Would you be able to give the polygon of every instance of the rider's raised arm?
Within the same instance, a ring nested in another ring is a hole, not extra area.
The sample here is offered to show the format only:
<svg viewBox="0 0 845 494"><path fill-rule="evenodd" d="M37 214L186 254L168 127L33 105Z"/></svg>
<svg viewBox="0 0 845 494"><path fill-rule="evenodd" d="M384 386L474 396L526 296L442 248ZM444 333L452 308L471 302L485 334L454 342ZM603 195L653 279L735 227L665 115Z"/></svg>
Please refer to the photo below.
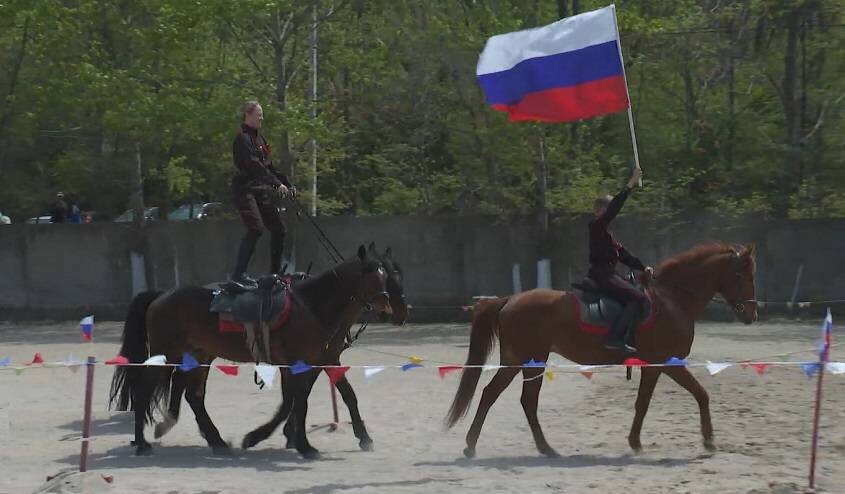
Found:
<svg viewBox="0 0 845 494"><path fill-rule="evenodd" d="M624 204L631 190L630 188L626 187L615 196L613 198L608 205L605 211L596 221L600 224L606 226L617 216Z"/></svg>

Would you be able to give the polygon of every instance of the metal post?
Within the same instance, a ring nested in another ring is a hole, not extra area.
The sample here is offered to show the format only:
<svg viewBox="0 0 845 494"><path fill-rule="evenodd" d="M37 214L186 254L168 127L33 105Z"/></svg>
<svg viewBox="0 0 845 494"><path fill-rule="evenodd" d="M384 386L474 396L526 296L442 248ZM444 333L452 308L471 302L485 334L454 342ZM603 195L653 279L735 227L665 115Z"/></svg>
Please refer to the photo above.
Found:
<svg viewBox="0 0 845 494"><path fill-rule="evenodd" d="M311 117L315 122L317 117L317 90L318 86L317 81L317 64L318 60L317 41L317 2L315 2L312 11L311 50L312 86ZM312 195L311 202L311 215L316 217L317 209L317 144L316 139L312 136L311 143L311 168L312 176L311 191Z"/></svg>
<svg viewBox="0 0 845 494"><path fill-rule="evenodd" d="M630 98L624 64L624 60L621 48L621 37L619 33L618 24L616 14L615 5L610 5L613 13L617 36L617 43L621 65L623 70L623 79L625 83L626 93L628 100L628 107L627 111L630 130L631 135L636 169L641 169L639 161L638 150L632 112L632 104ZM642 188L642 181L640 178L639 185Z"/></svg>
<svg viewBox="0 0 845 494"><path fill-rule="evenodd" d="M91 427L91 416L93 388L94 370L96 361L95 357L90 356L87 358L86 373L86 383L84 405L83 427L79 469L81 473L87 471L87 465Z"/></svg>

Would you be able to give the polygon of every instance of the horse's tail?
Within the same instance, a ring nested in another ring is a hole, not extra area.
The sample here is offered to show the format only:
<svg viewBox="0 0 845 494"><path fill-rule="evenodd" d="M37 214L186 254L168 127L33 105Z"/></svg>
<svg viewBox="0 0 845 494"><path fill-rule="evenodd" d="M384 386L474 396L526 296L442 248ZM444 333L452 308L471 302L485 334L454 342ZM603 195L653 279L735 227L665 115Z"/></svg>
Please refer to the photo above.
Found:
<svg viewBox="0 0 845 494"><path fill-rule="evenodd" d="M461 418L466 414L474 394L482 372L481 366L485 364L497 335L499 313L509 299L505 297L489 300L481 300L475 306L473 311L469 350L466 365L471 366L463 369L459 386L446 418L446 424L449 429Z"/></svg>
<svg viewBox="0 0 845 494"><path fill-rule="evenodd" d="M152 302L160 296L161 292L148 291L140 293L134 297L130 304L125 321L120 355L126 357L130 363L142 363L149 357L146 318L147 310ZM114 407L118 410L134 410L133 397L133 390L144 383L140 382L143 375L144 367L136 366L117 366L111 384L109 407ZM153 400L147 410L148 419L151 418Z"/></svg>

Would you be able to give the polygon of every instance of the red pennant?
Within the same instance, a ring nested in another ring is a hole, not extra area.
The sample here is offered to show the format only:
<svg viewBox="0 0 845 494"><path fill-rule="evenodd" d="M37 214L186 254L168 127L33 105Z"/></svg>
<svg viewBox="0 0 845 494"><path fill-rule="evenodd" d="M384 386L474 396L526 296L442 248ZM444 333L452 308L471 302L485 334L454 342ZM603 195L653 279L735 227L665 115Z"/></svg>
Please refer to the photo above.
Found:
<svg viewBox="0 0 845 494"><path fill-rule="evenodd" d="M227 375L233 376L237 376L239 372L239 366L235 365L226 365L220 364L222 365L216 365L215 367L222 372Z"/></svg>
<svg viewBox="0 0 845 494"><path fill-rule="evenodd" d="M44 361L40 353L41 352L36 352L32 361L30 365L41 364L45 363L44 362Z"/></svg>
<svg viewBox="0 0 845 494"><path fill-rule="evenodd" d="M119 355L105 362L106 365L125 365L129 363L128 358L125 357L121 355Z"/></svg>
<svg viewBox="0 0 845 494"><path fill-rule="evenodd" d="M329 367L325 368L327 374L329 378L331 385L335 385L345 374L350 368L349 366L341 366L337 367Z"/></svg>
<svg viewBox="0 0 845 494"><path fill-rule="evenodd" d="M444 379L449 373L462 369L462 367L460 366L452 366L448 365L446 366L442 366L438 367L438 372L440 376L441 379Z"/></svg>
<svg viewBox="0 0 845 494"><path fill-rule="evenodd" d="M764 363L758 363L754 364L750 364L760 376L764 375L766 371L770 364Z"/></svg>
<svg viewBox="0 0 845 494"><path fill-rule="evenodd" d="M113 483L114 477L111 475L105 475L101 474L101 476L105 482L109 484Z"/></svg>
<svg viewBox="0 0 845 494"><path fill-rule="evenodd" d="M580 372L580 374L581 374L589 380L591 380L592 376L593 376L593 372L585 371Z"/></svg>
<svg viewBox="0 0 845 494"><path fill-rule="evenodd" d="M627 358L623 363L624 366L633 367L640 367L650 365L646 361L636 358Z"/></svg>

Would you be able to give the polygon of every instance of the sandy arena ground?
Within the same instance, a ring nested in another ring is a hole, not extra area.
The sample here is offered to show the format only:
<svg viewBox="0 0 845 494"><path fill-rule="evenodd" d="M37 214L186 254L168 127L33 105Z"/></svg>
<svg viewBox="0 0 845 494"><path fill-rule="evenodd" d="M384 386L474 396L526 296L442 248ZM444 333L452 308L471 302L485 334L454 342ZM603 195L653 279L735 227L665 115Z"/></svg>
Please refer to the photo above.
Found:
<svg viewBox="0 0 845 494"><path fill-rule="evenodd" d="M697 407L694 399L664 376L659 383L642 434L645 452L632 455L625 440L633 415L637 379L626 383L623 371L599 372L590 380L576 373L561 373L543 385L539 415L548 439L563 457L552 461L537 454L519 402L520 383L515 380L492 409L480 439L477 459L465 460L461 454L469 419L444 433L441 422L457 386L457 372L440 381L433 362L407 373L392 368L366 380L361 369L350 370L349 377L358 394L361 410L377 448L373 453L361 453L347 423L336 432L315 428L308 437L325 457L313 462L301 460L295 452L284 450L280 432L252 451L235 450L234 457L213 457L199 433L190 408L184 403L181 422L158 443L152 457L135 457L130 445L132 426L130 414L108 412L106 402L111 369L96 368L91 473L71 473L78 463L85 372L72 373L65 369L28 369L20 375L5 369L0 374L0 493L52 492L61 493L91 492L200 493L365 493L502 492L783 493L801 492L806 480L815 381L809 381L797 367L771 369L762 377L737 365L712 378L701 368L693 370L710 393L718 451L708 454L701 445ZM403 364L411 353L439 362L464 362L468 337L466 324L401 327L372 326L359 345L343 354L345 364ZM701 324L691 361L753 358L814 347L819 325L790 322L743 326L739 324ZM49 362L92 354L104 360L117 354L121 323L98 323L94 345L81 343L76 322L56 324L0 324L0 357L9 356L17 363L30 360L37 351ZM207 407L225 439L239 445L244 434L268 418L280 401L278 382L271 391L256 389L249 371L232 378L214 370L209 381ZM825 492L845 493L845 376L826 376L818 482ZM324 375L317 384L310 403L309 425L327 424L331 419L328 385ZM795 360L812 358L806 353L791 357ZM480 385L485 385L493 374L486 372ZM349 416L341 403L341 420ZM45 478L66 471L49 483Z"/></svg>

